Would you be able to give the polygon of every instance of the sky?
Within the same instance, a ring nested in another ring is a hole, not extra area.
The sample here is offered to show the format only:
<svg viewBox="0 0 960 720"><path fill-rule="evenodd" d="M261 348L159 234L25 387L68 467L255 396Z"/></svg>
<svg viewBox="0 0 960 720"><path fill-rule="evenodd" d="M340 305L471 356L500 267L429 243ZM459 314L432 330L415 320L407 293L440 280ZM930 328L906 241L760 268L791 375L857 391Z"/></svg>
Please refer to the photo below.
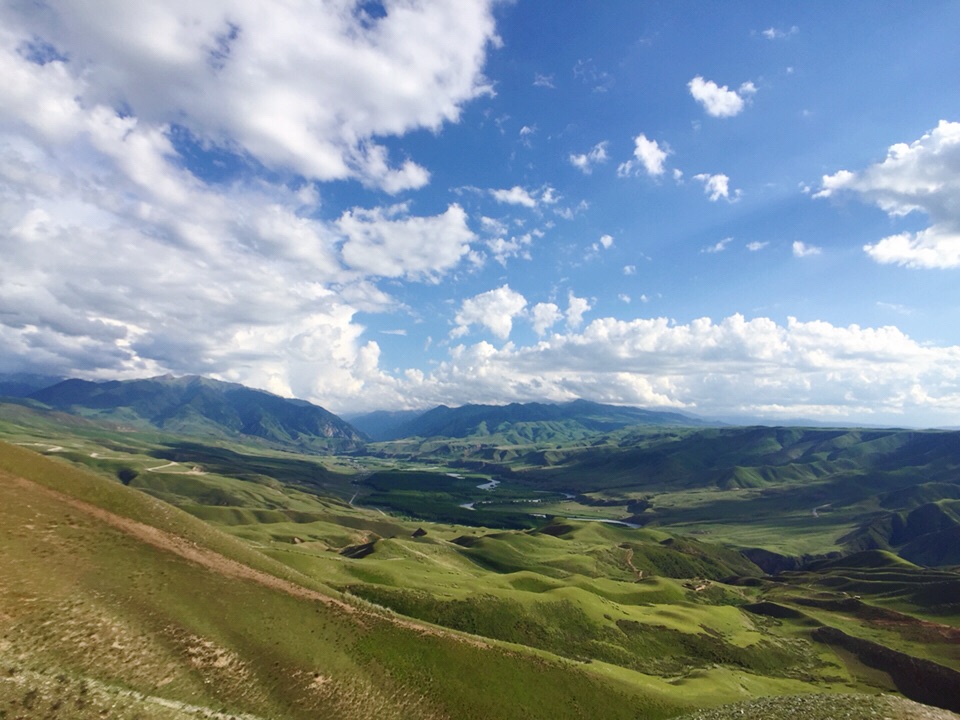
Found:
<svg viewBox="0 0 960 720"><path fill-rule="evenodd" d="M102 380L196 373L309 400L339 413L466 404L586 399L719 417L929 426L960 426L960 23L959 2L744 2L520 0L203 0L0 0L0 372L30 372Z"/></svg>

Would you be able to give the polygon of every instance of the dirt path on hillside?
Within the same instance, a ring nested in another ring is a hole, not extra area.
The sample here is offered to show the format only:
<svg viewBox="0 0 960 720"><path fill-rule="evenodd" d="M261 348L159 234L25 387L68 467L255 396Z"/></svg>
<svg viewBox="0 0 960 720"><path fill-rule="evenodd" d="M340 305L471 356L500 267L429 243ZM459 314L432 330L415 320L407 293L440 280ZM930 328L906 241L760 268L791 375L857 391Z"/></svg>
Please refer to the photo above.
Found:
<svg viewBox="0 0 960 720"><path fill-rule="evenodd" d="M457 633L439 627L422 624L406 618L365 610L320 592L256 569L173 534L117 514L22 477L0 471L0 481L15 483L41 493L65 504L158 549L172 553L225 576L255 582L266 587L297 597L320 602L358 617L375 617L426 635L449 637L455 640L486 648L490 646L478 638Z"/></svg>
<svg viewBox="0 0 960 720"><path fill-rule="evenodd" d="M620 546L626 550L626 563L636 577L636 582L639 582L643 580L643 571L638 569L633 562L634 550L631 546Z"/></svg>

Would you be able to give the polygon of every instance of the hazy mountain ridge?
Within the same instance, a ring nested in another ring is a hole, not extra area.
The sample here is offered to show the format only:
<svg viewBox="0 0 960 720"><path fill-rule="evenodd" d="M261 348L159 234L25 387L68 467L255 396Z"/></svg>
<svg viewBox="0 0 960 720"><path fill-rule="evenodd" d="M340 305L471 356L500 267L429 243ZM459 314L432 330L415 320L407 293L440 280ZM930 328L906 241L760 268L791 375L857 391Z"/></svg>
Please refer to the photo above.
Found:
<svg viewBox="0 0 960 720"><path fill-rule="evenodd" d="M359 414L346 413L342 417L359 430L375 441L391 439L394 431L399 427L414 420L429 410L403 410L397 411L379 410L367 413Z"/></svg>
<svg viewBox="0 0 960 720"><path fill-rule="evenodd" d="M349 421L305 400L283 398L261 390L198 376L175 377L167 375L148 379L97 382L75 379L28 384L12 378L10 396L36 401L63 411L125 423L145 422L168 432L219 436L237 433L302 448L307 438L320 438L349 444L416 437L437 437L464 438L510 432L510 438L528 441L553 441L577 438L637 425L700 427L718 424L703 419L674 412L602 404L581 399L559 404L534 402L499 405L468 404L458 407L438 406L428 410L386 411L349 415Z"/></svg>
<svg viewBox="0 0 960 720"><path fill-rule="evenodd" d="M67 380L29 395L30 399L60 410L121 422L145 423L168 432L206 436L229 436L238 434L260 438L267 441L309 449L319 449L324 446L347 448L363 443L365 437L348 423L321 407L302 400L286 399L267 392L197 376L174 377L163 376L149 379L98 383L75 379Z"/></svg>
<svg viewBox="0 0 960 720"><path fill-rule="evenodd" d="M607 432L634 425L672 425L688 427L707 426L709 422L699 418L669 411L649 410L635 407L607 405L581 399L559 404L533 402L502 405L469 404L454 408L440 405L407 422L397 425L385 439L399 439L409 437L442 437L461 438L486 435L508 431L511 427L524 423L565 423L571 432Z"/></svg>
<svg viewBox="0 0 960 720"><path fill-rule="evenodd" d="M50 376L31 373L0 373L0 397L17 398L26 397L38 391L63 381L65 378L58 376Z"/></svg>

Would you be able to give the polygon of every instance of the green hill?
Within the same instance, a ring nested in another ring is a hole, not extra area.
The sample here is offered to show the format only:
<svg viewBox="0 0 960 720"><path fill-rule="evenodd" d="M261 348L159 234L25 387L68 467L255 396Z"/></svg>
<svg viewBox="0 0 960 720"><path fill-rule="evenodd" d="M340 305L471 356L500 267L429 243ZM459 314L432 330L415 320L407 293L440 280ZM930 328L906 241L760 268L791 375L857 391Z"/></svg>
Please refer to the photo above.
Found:
<svg viewBox="0 0 960 720"><path fill-rule="evenodd" d="M179 377L163 376L150 379L96 383L72 378L30 394L29 399L59 410L128 425L157 428L166 432L197 437L244 437L255 438L304 451L316 450L347 449L358 446L364 439L356 429L330 412L302 400L292 400L242 386L194 376Z"/></svg>
<svg viewBox="0 0 960 720"><path fill-rule="evenodd" d="M135 718L225 717L296 718L594 717L597 711L607 717L669 717L684 705L666 684L591 671L558 659L501 647L448 630L399 618L367 605L344 602L336 592L190 516L138 492L4 444L0 448L0 646L0 710L9 717Z"/></svg>

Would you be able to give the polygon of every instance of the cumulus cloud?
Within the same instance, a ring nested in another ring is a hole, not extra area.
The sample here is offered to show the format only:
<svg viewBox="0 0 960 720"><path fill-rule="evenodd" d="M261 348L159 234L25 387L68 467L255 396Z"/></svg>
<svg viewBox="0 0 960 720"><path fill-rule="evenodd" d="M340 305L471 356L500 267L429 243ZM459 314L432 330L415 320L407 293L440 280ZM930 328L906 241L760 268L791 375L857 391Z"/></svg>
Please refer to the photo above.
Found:
<svg viewBox="0 0 960 720"><path fill-rule="evenodd" d="M694 176L693 179L704 183L704 191L712 202L716 202L722 198L730 201L734 201L738 199L741 193L739 189L734 190L732 197L729 186L729 177L721 173L715 174L701 173Z"/></svg>
<svg viewBox="0 0 960 720"><path fill-rule="evenodd" d="M523 295L511 289L509 285L505 284L499 288L465 299L455 317L456 326L451 333L451 337L459 337L468 333L471 325L485 326L494 336L504 340L508 338L512 330L514 318L522 314L528 303Z"/></svg>
<svg viewBox="0 0 960 720"><path fill-rule="evenodd" d="M532 258L529 249L532 244L533 237L533 233L526 233L519 236L514 236L507 239L501 236L488 239L485 243L496 261L502 266L506 266L506 262L509 258L518 257L528 260Z"/></svg>
<svg viewBox="0 0 960 720"><path fill-rule="evenodd" d="M667 148L662 148L657 141L649 139L642 133L634 138L635 147L634 152L634 157L648 175L652 177L658 177L664 173L664 164L671 151ZM635 162L633 160L628 160L618 166L618 175L622 177L632 174Z"/></svg>
<svg viewBox="0 0 960 720"><path fill-rule="evenodd" d="M608 157L606 150L608 143L607 141L602 141L594 146L591 150L586 153L580 154L570 154L568 159L571 164L582 172L588 175L592 173L594 167L607 161Z"/></svg>
<svg viewBox="0 0 960 720"><path fill-rule="evenodd" d="M368 275L384 277L404 277L408 279L434 279L458 264L469 251L471 242L477 238L466 224L466 213L459 205L453 204L443 214L433 217L410 217L406 205L368 210L360 209L345 212L336 223L336 227L346 239L342 247L342 256L347 265Z"/></svg>
<svg viewBox="0 0 960 720"><path fill-rule="evenodd" d="M581 331L555 334L530 346L507 345L498 350L487 343L455 347L448 358L417 387L432 402L491 402L538 400L562 401L582 397L609 402L681 408L707 415L739 413L776 419L801 417L899 423L925 418L954 421L960 408L960 346L936 347L917 342L895 327L836 326L822 321L803 322L791 317L784 325L763 317L748 319L738 314L715 322L705 317L683 324L664 318L625 320L602 318L592 321Z"/></svg>
<svg viewBox="0 0 960 720"><path fill-rule="evenodd" d="M568 328L573 329L579 328L583 321L584 314L592 309L592 305L587 299L576 297L571 290L568 294L568 305L566 313L566 323Z"/></svg>
<svg viewBox="0 0 960 720"><path fill-rule="evenodd" d="M598 241L591 243L590 247L586 255L587 259L595 258L602 250L606 250L612 247L614 243L614 239L611 235L605 234L600 237Z"/></svg>
<svg viewBox="0 0 960 720"><path fill-rule="evenodd" d="M746 245L747 249L752 252L756 252L763 249L769 245L769 241L752 241Z"/></svg>
<svg viewBox="0 0 960 720"><path fill-rule="evenodd" d="M477 28L456 29L464 17L438 8L436 16L413 5L396 5L397 17L376 20L322 50L318 41L283 44L284 8L249 25L251 6L235 2L237 30L211 35L228 5L170 2L129 7L122 2L81 15L73 6L6 5L0 11L0 70L7 81L0 88L0 292L0 372L23 369L96 378L133 377L165 372L206 374L334 404L365 391L382 400L396 397L398 382L378 368L379 345L365 339L357 312L385 312L398 303L374 284L380 277L433 282L462 263L475 239L460 205L451 205L437 215L416 216L405 203L386 208L353 208L332 221L315 215L320 196L313 182L290 187L260 178L214 185L193 174L175 139L187 133L199 143L229 148L265 165L318 178L355 177L390 192L419 183L424 177L413 164L387 165L386 151L370 138L455 119L458 104L480 91L476 65L460 66L460 80L449 75L460 51L437 45L446 70L419 84L408 74L410 94L391 116L387 104L394 103L352 59L316 71L331 82L305 89L317 52L345 52L343 43L358 43L357 54L384 63L384 77L427 71L435 59L402 59L407 42L442 31L466 43ZM299 34L312 27L321 38L355 22L325 2L296 18ZM243 89L231 85L252 62L268 77ZM24 50L39 37L58 49L43 56ZM315 114L359 112L352 120L327 121ZM291 52L303 54L301 66L285 71ZM283 143L299 133L309 135L292 150ZM358 102L384 116L364 120ZM284 106L292 93L305 107ZM333 72L356 76L347 86ZM268 113L290 110L281 123ZM350 99L336 95L349 86Z"/></svg>
<svg viewBox="0 0 960 720"><path fill-rule="evenodd" d="M756 92L756 88L752 82L744 82L738 90L730 90L727 85L719 86L714 82L705 79L701 76L696 76L688 84L688 88L693 98L702 105L708 115L715 117L732 117L737 115L744 109L747 99Z"/></svg>
<svg viewBox="0 0 960 720"><path fill-rule="evenodd" d="M960 268L960 123L941 120L938 126L910 144L898 143L890 147L886 159L859 172L845 170L823 177L821 188L813 197L821 198L853 193L874 204L894 218L915 212L924 212L930 219L932 225L916 233L906 232L895 234L864 246L865 252L877 262L915 268Z"/></svg>
<svg viewBox="0 0 960 720"><path fill-rule="evenodd" d="M538 336L542 336L552 327L564 317L558 306L553 303L538 303L531 309L531 322L534 330Z"/></svg>
<svg viewBox="0 0 960 720"><path fill-rule="evenodd" d="M807 244L802 241L794 241L792 244L792 251L794 256L800 258L820 255L822 252L822 248L812 245Z"/></svg>
<svg viewBox="0 0 960 720"><path fill-rule="evenodd" d="M109 0L92 12L82 4L43 5L15 4L4 10L4 23L14 34L12 47L39 39L70 60L59 64L58 72L77 80L82 105L121 108L141 122L160 128L175 122L205 143L240 149L268 167L293 171L320 180L355 178L393 192L424 185L428 172L410 159L394 167L376 137L400 135L417 128L437 129L445 122L457 122L463 103L491 90L481 71L487 49L498 42L488 0L430 4L390 4L384 17L372 18L347 3L325 0L307 6L265 6L246 0L212 0L198 4L180 0L133 5L117 0Z"/></svg>
<svg viewBox="0 0 960 720"><path fill-rule="evenodd" d="M518 186L507 189L494 189L489 191L497 202L507 204L518 205L529 208L533 208L537 206L537 200L525 188Z"/></svg>

